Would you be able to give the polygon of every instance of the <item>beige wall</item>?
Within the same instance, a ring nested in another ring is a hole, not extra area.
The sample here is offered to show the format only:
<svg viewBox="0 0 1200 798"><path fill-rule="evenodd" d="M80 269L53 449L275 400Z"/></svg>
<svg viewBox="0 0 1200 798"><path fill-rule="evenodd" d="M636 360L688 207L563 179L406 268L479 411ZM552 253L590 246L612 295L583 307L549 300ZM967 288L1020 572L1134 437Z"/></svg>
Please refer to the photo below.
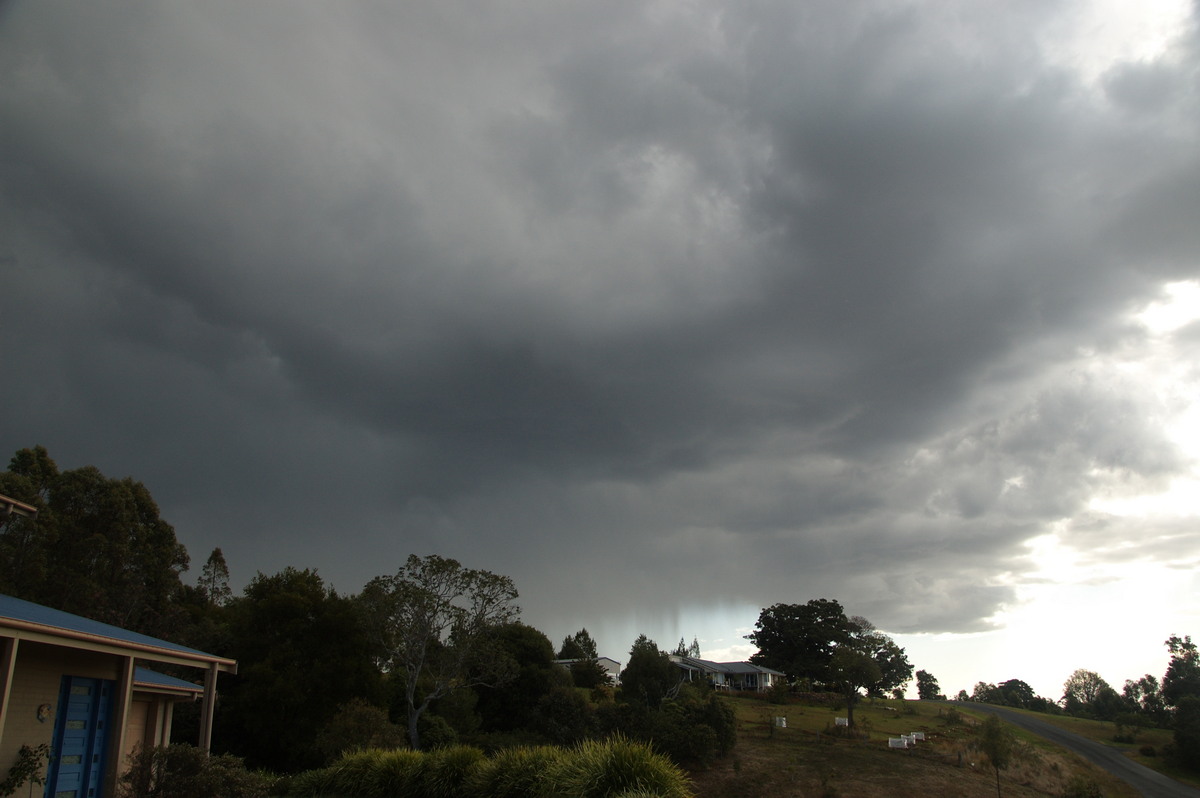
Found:
<svg viewBox="0 0 1200 798"><path fill-rule="evenodd" d="M51 744L62 676L66 675L115 680L119 678L119 657L23 641L18 646L8 709L0 749L0 776L4 775L16 760L21 745ZM52 710L44 722L38 722L36 709L43 704L49 704Z"/></svg>

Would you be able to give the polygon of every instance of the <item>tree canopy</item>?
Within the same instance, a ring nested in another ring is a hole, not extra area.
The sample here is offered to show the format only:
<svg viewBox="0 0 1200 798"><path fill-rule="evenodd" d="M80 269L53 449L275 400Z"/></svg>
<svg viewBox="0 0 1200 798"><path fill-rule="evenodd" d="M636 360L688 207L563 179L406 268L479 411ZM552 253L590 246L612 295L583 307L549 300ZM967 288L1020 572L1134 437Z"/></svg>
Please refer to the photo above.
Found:
<svg viewBox="0 0 1200 798"><path fill-rule="evenodd" d="M410 741L414 748L420 749L419 718L432 702L455 690L476 686L502 684L516 676L511 659L491 655L491 628L516 621L520 611L515 603L518 593L511 579L484 570L464 568L458 561L432 554L422 559L412 554L395 575L376 577L367 584L359 597L366 614L367 623L380 649L380 665L387 671L396 673L403 679Z"/></svg>
<svg viewBox="0 0 1200 798"><path fill-rule="evenodd" d="M1172 635L1165 643L1170 654L1170 661L1162 682L1162 696L1168 706L1178 707L1187 696L1200 696L1200 657L1190 635L1182 638Z"/></svg>
<svg viewBox="0 0 1200 798"><path fill-rule="evenodd" d="M188 553L176 538L173 527L160 517L159 509L145 485L131 478L110 479L92 465L61 472L42 446L16 451L6 472L0 475L0 492L39 508L37 518L13 517L0 523L0 592L154 636L168 636L176 632L183 617L175 604L182 586L180 574L188 568Z"/></svg>
<svg viewBox="0 0 1200 798"><path fill-rule="evenodd" d="M870 695L881 695L904 684L912 678L912 668L903 649L888 636L880 632L865 617L847 617L839 602L821 598L802 604L777 604L762 610L754 632L746 636L760 648L750 661L784 672L791 680L804 679L825 684L845 686L847 672L853 671L857 681L853 689L864 688ZM850 667L857 658L844 655L835 668L834 657L843 648L872 660L876 669ZM865 682L865 676L877 671L877 675Z"/></svg>
<svg viewBox="0 0 1200 798"><path fill-rule="evenodd" d="M655 709L680 681L681 676L678 670L670 660L666 652L660 650L655 641L642 634L632 644L627 665L621 674L622 695L628 701L642 704Z"/></svg>
<svg viewBox="0 0 1200 798"><path fill-rule="evenodd" d="M916 673L916 680L918 693L918 697L922 700L933 700L938 698L942 694L936 677L924 670L918 670Z"/></svg>
<svg viewBox="0 0 1200 798"><path fill-rule="evenodd" d="M244 757L251 765L287 771L324 765L323 755L317 743L319 734L341 707L357 697L377 702L381 697L380 674L375 666L376 652L368 638L359 609L350 598L339 596L314 570L287 568L274 575L256 574L240 597L231 601L227 609L229 654L240 662L237 675L224 678L214 745Z"/></svg>
<svg viewBox="0 0 1200 798"><path fill-rule="evenodd" d="M753 631L745 637L758 647L758 652L750 658L752 662L781 671L791 680L806 679L817 681L830 680L830 666L835 648L850 635L850 622L839 602L822 598L809 601L805 604L776 604L762 610Z"/></svg>

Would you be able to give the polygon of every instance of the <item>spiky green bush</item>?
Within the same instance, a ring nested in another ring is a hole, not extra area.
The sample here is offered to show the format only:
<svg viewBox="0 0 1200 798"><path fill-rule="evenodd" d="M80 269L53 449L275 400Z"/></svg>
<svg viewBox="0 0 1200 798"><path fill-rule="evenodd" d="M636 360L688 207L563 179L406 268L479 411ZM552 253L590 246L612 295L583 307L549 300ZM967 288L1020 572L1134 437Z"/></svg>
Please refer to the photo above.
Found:
<svg viewBox="0 0 1200 798"><path fill-rule="evenodd" d="M419 798L424 795L422 781L425 760L421 753L408 750L385 750L374 749L347 754L325 769L302 773L292 779L287 794L307 798L332 798L336 796L351 796L355 798Z"/></svg>
<svg viewBox="0 0 1200 798"><path fill-rule="evenodd" d="M618 737L603 741L588 741L568 750L549 746L512 748L486 759L480 750L463 746L423 753L411 751L365 751L347 755L330 767L293 777L287 794L300 798L573 798L691 798L690 784L682 770L644 744Z"/></svg>
<svg viewBox="0 0 1200 798"><path fill-rule="evenodd" d="M421 794L427 798L458 798L464 794L467 785L471 783L474 770L484 761L484 755L479 749L467 746L454 746L436 749L425 754L421 782L422 787Z"/></svg>
<svg viewBox="0 0 1200 798"><path fill-rule="evenodd" d="M603 741L587 741L577 746L561 759L549 775L549 783L553 785L554 794L582 798L611 798L628 791L648 792L660 798L690 798L691 794L689 781L681 769L665 757L655 753L647 745L631 741L621 737L616 737Z"/></svg>
<svg viewBox="0 0 1200 798"><path fill-rule="evenodd" d="M472 773L469 785L469 794L481 798L527 798L545 793L547 776L556 768L560 760L566 755L564 749L550 746L521 746L501 750L478 764Z"/></svg>

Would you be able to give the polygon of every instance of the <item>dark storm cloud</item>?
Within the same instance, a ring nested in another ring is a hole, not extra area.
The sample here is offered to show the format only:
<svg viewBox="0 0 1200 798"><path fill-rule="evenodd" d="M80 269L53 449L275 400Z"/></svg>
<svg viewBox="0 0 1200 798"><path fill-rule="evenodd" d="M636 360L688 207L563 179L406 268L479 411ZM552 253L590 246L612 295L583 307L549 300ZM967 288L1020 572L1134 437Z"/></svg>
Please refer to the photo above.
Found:
<svg viewBox="0 0 1200 798"><path fill-rule="evenodd" d="M626 4L590 9L515 3L491 8L256 3L151 9L12 3L0 13L0 268L5 272L0 353L23 387L1 400L8 449L42 442L65 467L87 463L146 481L196 558L220 544L239 578L289 565L315 566L348 591L415 552L439 551L516 577L535 621L576 627L575 617L709 601L766 603L832 596L894 631L981 630L1029 567L1024 542L1085 508L1097 490L1164 485L1187 465L1160 428L1166 411L1137 384L1090 366L1143 336L1127 319L1169 280L1195 277L1196 101L1189 39L1156 61L1116 65L1092 86L1038 49L1041 4L949 10L936 5ZM1196 545L1163 532L1146 557ZM1071 534L1121 538L1120 525L1080 525Z"/></svg>

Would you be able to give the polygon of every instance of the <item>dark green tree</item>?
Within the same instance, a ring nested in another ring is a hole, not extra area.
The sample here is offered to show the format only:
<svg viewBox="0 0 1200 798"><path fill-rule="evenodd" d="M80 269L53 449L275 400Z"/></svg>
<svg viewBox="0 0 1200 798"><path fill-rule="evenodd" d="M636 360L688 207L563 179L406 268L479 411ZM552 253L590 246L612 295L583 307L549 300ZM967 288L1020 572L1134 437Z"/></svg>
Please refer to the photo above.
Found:
<svg viewBox="0 0 1200 798"><path fill-rule="evenodd" d="M1127 680L1123 690L1123 696L1128 704L1145 717L1148 722L1153 725L1164 725L1168 719L1168 715L1158 679L1149 673L1137 680Z"/></svg>
<svg viewBox="0 0 1200 798"><path fill-rule="evenodd" d="M1036 697L1032 687L1020 679L1011 679L1000 683L996 686L992 703L997 703L1006 706L1021 708L1029 708Z"/></svg>
<svg viewBox="0 0 1200 798"><path fill-rule="evenodd" d="M782 671L792 681L803 678L815 681L830 681L830 665L835 649L849 637L852 627L839 601L816 598L804 604L776 604L761 611L753 632L745 637L758 647L758 652L751 657L751 662Z"/></svg>
<svg viewBox="0 0 1200 798"><path fill-rule="evenodd" d="M597 648L595 643L585 628L565 638L557 656L560 660L574 660L569 667L575 686L590 689L609 682L608 672L598 664Z"/></svg>
<svg viewBox="0 0 1200 798"><path fill-rule="evenodd" d="M673 653L676 656L698 658L700 657L700 647L697 639L695 637L690 645L685 642L685 638L681 637L677 646Z"/></svg>
<svg viewBox="0 0 1200 798"><path fill-rule="evenodd" d="M238 660L238 674L223 679L213 747L243 756L251 766L291 773L323 765L325 758L318 741L340 708L359 698L376 706L383 701L381 677L375 663L378 651L371 645L358 604L327 587L316 571L287 568L271 577L258 573L243 593L226 607L231 656Z"/></svg>
<svg viewBox="0 0 1200 798"><path fill-rule="evenodd" d="M998 690L997 685L980 681L976 683L970 696L970 700L981 703L997 703L997 694Z"/></svg>
<svg viewBox="0 0 1200 798"><path fill-rule="evenodd" d="M1167 670L1162 681L1161 694L1167 706L1178 707L1187 696L1200 696L1200 657L1190 635L1183 638L1173 635L1165 643L1171 656Z"/></svg>
<svg viewBox="0 0 1200 798"><path fill-rule="evenodd" d="M874 682L861 684L871 697L881 697L896 689L900 689L912 679L913 670L902 647L898 646L890 637L880 632L866 619L860 616L856 616L850 619L850 630L845 641L839 647L848 647L871 658L879 669L879 676Z"/></svg>
<svg viewBox="0 0 1200 798"><path fill-rule="evenodd" d="M847 719L850 729L855 727L854 708L859 700L859 688L866 688L879 683L882 678L882 672L877 661L867 653L851 645L842 645L836 649L831 660L830 673L833 680L840 685L846 701Z"/></svg>
<svg viewBox="0 0 1200 798"><path fill-rule="evenodd" d="M564 638L562 646L556 655L558 659L598 659L597 646L585 627L584 628L574 634Z"/></svg>
<svg viewBox="0 0 1200 798"><path fill-rule="evenodd" d="M201 572L197 585L209 602L218 606L224 606L232 597L232 591L229 585L229 570L221 548L217 547L213 549Z"/></svg>
<svg viewBox="0 0 1200 798"><path fill-rule="evenodd" d="M54 543L53 534L57 529L47 515L47 506L51 490L59 475L58 469L44 447L38 446L31 449L22 449L14 454L7 471L0 473L0 493L35 507L39 511L36 519L15 515L0 518L0 592L40 603L44 586L49 577L49 556Z"/></svg>
<svg viewBox="0 0 1200 798"><path fill-rule="evenodd" d="M621 674L621 696L624 701L656 709L667 696L678 686L681 679L680 671L670 660L666 652L660 650L654 641L641 633L632 646L627 665Z"/></svg>
<svg viewBox="0 0 1200 798"><path fill-rule="evenodd" d="M491 629L513 622L518 618L517 591L511 579L483 570L465 568L456 560L433 555L422 558L412 555L395 575L372 578L359 597L381 654L380 665L403 681L409 738L414 748L420 749L419 719L433 702L453 691L483 685L498 686L511 680L516 674L510 658L493 656Z"/></svg>
<svg viewBox="0 0 1200 798"><path fill-rule="evenodd" d="M1181 698L1175 712L1174 723L1174 748L1173 755L1180 765L1194 771L1200 771L1200 695L1188 695Z"/></svg>
<svg viewBox="0 0 1200 798"><path fill-rule="evenodd" d="M918 670L916 673L916 681L919 699L924 700L936 700L941 694L940 687L936 678L931 674L924 670Z"/></svg>
<svg viewBox="0 0 1200 798"><path fill-rule="evenodd" d="M540 631L523 623L513 622L491 629L489 647L495 657L506 660L515 675L500 689L478 684L473 690L477 696L476 707L483 731L511 731L529 727L535 723L537 703L556 687L569 683L570 677L566 670L554 664L554 651L550 640Z"/></svg>
<svg viewBox="0 0 1200 798"><path fill-rule="evenodd" d="M60 472L43 447L18 451L0 482L0 492L39 508L37 519L9 519L0 530L0 590L27 600L155 636L171 637L178 631L182 616L176 605L182 586L180 575L188 567L188 556L145 486L131 478L111 479L92 466Z"/></svg>
<svg viewBox="0 0 1200 798"><path fill-rule="evenodd" d="M1067 712L1074 715L1081 714L1094 714L1096 707L1096 703L1105 689L1112 691L1111 686L1097 673L1084 669L1076 669L1064 684L1063 705Z"/></svg>
<svg viewBox="0 0 1200 798"><path fill-rule="evenodd" d="M987 755L996 775L997 798L1001 795L1000 778L1000 769L1006 769L1011 762L1015 746L1015 742L1012 734L1001 722L997 715L989 715L982 725L980 731L979 742L981 750Z"/></svg>

